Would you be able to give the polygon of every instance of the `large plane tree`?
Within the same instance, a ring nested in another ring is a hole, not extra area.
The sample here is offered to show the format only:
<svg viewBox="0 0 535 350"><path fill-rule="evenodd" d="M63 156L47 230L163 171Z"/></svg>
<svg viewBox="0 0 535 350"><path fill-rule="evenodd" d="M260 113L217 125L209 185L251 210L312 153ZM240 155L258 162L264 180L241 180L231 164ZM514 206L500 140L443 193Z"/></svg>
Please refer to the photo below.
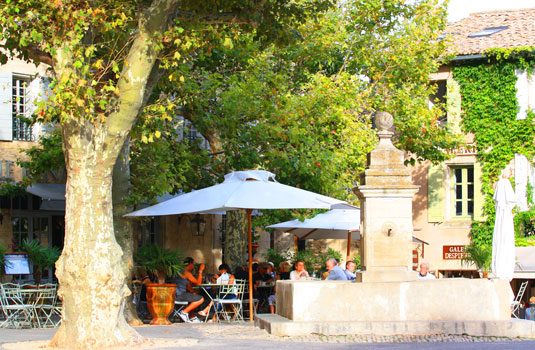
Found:
<svg viewBox="0 0 535 350"><path fill-rule="evenodd" d="M38 110L41 121L46 122L53 118L61 124L62 142L67 172L65 246L56 267L56 274L60 283L59 295L63 298L62 323L52 342L54 346L69 348L95 348L140 342L141 338L125 321L123 314L124 300L129 291L124 281L124 271L120 267L122 251L114 236L112 194L113 169L135 121L149 99L157 82L168 73L170 67L187 63L183 58L192 50L201 48L210 51L210 41L219 40L228 42L242 31L254 31L258 40L267 41L274 40L283 41L290 32L287 27L298 23L327 6L330 1L246 0L199 1L195 0L119 0L115 1L81 0L15 0L0 2L1 58L4 63L11 55L31 62L49 64L53 76L51 97ZM174 81L178 84L187 80L188 76L179 76Z"/></svg>

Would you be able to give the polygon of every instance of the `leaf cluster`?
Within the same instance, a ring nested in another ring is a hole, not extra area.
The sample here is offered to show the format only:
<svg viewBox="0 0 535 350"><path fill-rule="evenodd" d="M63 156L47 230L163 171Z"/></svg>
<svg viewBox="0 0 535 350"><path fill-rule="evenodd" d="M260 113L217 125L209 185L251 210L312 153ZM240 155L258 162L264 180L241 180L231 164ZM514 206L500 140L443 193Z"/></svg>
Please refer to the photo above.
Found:
<svg viewBox="0 0 535 350"><path fill-rule="evenodd" d="M484 271L490 271L491 264L492 260L492 245L487 245L475 244L473 241L471 244L465 247L465 251L466 255L461 259L461 264L471 265L475 265L479 270Z"/></svg>
<svg viewBox="0 0 535 350"><path fill-rule="evenodd" d="M185 268L185 264L183 263L184 257L181 251L162 248L154 244L153 245L141 246L138 250L134 258L137 266L145 269L146 271L156 275L164 274L169 277L174 277L183 272Z"/></svg>
<svg viewBox="0 0 535 350"><path fill-rule="evenodd" d="M30 261L31 261L33 265L34 271L41 271L54 265L59 258L61 251L58 247L43 247L38 240L33 240L29 241L25 239L22 243L20 247L20 251L26 252Z"/></svg>

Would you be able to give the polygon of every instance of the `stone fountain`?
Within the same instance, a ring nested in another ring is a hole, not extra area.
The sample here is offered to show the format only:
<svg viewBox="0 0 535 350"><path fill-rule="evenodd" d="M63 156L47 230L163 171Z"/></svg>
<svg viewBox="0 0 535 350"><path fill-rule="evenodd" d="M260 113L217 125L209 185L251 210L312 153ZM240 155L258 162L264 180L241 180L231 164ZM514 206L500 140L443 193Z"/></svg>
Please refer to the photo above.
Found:
<svg viewBox="0 0 535 350"><path fill-rule="evenodd" d="M361 239L362 271L357 276L357 283L337 281L277 281L276 315L259 314L255 319L255 324L273 334L285 336L315 333L330 335L363 334L393 335L398 334L467 334L477 336L535 337L535 323L522 320L511 320L509 295L510 287L508 281L497 279L461 279L417 280L417 273L412 270L412 200L419 187L412 184L410 170L404 164L404 154L391 143L393 119L390 114L382 112L376 115L379 143L368 155L367 168L361 176L360 185L355 190L361 202Z"/></svg>

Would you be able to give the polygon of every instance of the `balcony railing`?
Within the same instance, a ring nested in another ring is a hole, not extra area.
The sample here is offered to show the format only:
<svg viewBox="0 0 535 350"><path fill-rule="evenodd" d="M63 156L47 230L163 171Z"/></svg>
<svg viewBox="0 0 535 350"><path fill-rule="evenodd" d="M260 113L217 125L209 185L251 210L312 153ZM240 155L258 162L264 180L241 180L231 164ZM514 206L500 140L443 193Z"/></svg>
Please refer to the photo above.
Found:
<svg viewBox="0 0 535 350"><path fill-rule="evenodd" d="M13 123L13 140L18 141L35 141L32 130L32 126L25 122L17 118L14 118Z"/></svg>

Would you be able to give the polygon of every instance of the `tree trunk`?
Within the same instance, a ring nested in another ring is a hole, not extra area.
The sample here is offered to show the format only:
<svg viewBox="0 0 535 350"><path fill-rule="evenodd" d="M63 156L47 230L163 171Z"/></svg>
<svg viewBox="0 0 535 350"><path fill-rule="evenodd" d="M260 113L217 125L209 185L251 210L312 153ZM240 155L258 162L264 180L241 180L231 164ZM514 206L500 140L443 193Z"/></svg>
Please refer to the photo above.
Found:
<svg viewBox="0 0 535 350"><path fill-rule="evenodd" d="M237 266L242 266L247 264L247 217L244 210L236 210L232 211L227 211L227 220L225 246L225 257L226 263L230 265L231 269L234 271Z"/></svg>
<svg viewBox="0 0 535 350"><path fill-rule="evenodd" d="M130 292L124 283L126 275L121 267L122 250L115 240L112 207L112 170L121 146L101 142L105 133L104 128L82 119L66 123L63 128L63 138L67 172L65 224L65 243L63 251L56 265L56 273L60 286L58 293L63 300L62 323L51 343L52 346L68 348L93 349L121 345L133 345L143 340L126 322L124 316L124 300Z"/></svg>
<svg viewBox="0 0 535 350"><path fill-rule="evenodd" d="M124 305L124 316L129 325L134 326L142 325L144 323L138 317L135 306L133 302L133 287L132 282L134 275L134 270L133 253L134 249L133 228L132 221L124 218L123 215L133 210L126 201L130 188L129 140L127 140L124 145L120 155L118 157L113 170L113 178L112 193L115 237L123 252L121 263L121 267L125 276L124 283L131 292L123 301Z"/></svg>

